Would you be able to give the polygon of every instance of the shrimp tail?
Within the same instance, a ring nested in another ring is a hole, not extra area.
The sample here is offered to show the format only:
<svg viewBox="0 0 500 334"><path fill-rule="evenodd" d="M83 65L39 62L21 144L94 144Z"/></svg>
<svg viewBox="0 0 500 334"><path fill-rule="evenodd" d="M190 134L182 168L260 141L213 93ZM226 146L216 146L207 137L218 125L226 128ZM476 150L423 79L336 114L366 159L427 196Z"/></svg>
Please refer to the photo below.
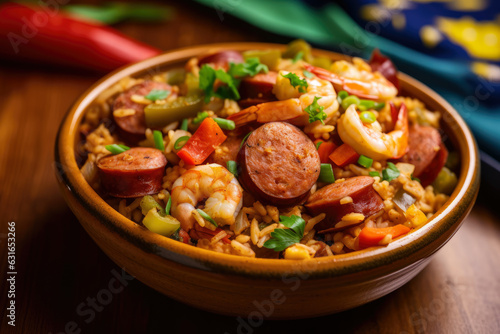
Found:
<svg viewBox="0 0 500 334"><path fill-rule="evenodd" d="M364 99L374 100L378 100L380 98L375 95L367 94L366 91L369 90L369 84L361 81L352 79L344 78L336 74L325 69L313 66L309 64L305 64L305 69L314 74L319 78L331 82L336 90L337 91L343 90L350 94L350 95L354 95Z"/></svg>
<svg viewBox="0 0 500 334"><path fill-rule="evenodd" d="M226 119L234 121L236 127L240 127L251 123L257 120L257 114L259 110L259 105L254 105L230 116Z"/></svg>

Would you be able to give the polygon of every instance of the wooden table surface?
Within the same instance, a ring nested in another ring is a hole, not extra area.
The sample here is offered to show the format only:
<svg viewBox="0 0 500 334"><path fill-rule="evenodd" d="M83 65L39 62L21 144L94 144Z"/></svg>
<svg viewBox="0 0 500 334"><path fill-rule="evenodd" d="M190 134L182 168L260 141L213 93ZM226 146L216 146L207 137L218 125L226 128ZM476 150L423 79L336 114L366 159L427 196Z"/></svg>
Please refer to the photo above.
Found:
<svg viewBox="0 0 500 334"><path fill-rule="evenodd" d="M56 184L53 167L54 142L59 123L71 103L99 77L67 70L56 70L33 66L23 66L0 63L0 193L0 269L1 333L72 333L72 321L82 333L192 333L207 332L224 333L337 332L376 333L498 333L500 328L500 218L491 199L499 196L482 189L476 205L460 230L419 275L405 286L385 297L364 306L339 314L315 319L291 321L266 321L259 328L238 331L239 321L235 318L211 314L192 308L161 295L138 281L132 281L122 292L115 294L109 304L97 310L90 323L76 312L80 303L91 303L101 289L106 289L114 271L121 271L91 240L65 203ZM131 23L121 24L117 28L130 35L165 50L206 43L240 41L286 42L287 40L262 31L227 16L221 22L215 11L199 6L174 4L177 10L174 19L167 23L147 25ZM16 221L16 327L9 326L7 316L7 224Z"/></svg>

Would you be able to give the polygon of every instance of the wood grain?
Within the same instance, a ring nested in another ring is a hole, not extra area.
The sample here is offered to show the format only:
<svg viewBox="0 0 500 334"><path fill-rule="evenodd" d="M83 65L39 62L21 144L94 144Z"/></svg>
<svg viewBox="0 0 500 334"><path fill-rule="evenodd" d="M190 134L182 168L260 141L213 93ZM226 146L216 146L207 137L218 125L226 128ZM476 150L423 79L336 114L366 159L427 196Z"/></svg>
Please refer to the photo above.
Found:
<svg viewBox="0 0 500 334"><path fill-rule="evenodd" d="M478 203L457 234L436 256L427 268L408 284L390 295L364 306L340 314L314 319L282 322L268 321L257 327L243 329L242 321L248 324L248 319L239 319L206 313L166 298L138 281L131 281L121 292L114 294L108 304L91 315L79 316L77 309L81 303L89 303L107 288L115 273L122 271L102 253L81 227L64 202L57 188L53 168L53 147L58 126L67 108L98 77L89 74L31 66L0 64L0 143L0 238L1 306L0 333L63 333L67 324L73 321L82 333L133 333L180 332L253 333L306 332L403 333L495 333L500 327L500 270L498 256L500 249L500 217L488 199L494 194L482 190ZM164 24L142 25L128 23L117 26L123 32L165 50L204 43L235 41L259 41L282 42L287 40L259 30L228 16L221 22L215 11L204 7L169 3L177 9L173 20ZM15 328L8 326L5 314L7 305L6 252L7 221L16 221L17 280L16 285L17 322Z"/></svg>

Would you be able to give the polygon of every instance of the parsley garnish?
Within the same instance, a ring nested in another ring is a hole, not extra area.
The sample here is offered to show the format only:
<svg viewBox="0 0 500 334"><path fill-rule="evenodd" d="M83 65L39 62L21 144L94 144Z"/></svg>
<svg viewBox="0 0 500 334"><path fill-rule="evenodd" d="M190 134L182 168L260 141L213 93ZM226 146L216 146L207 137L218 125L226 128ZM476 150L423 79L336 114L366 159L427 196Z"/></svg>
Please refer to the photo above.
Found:
<svg viewBox="0 0 500 334"><path fill-rule="evenodd" d="M305 77L309 78L313 78L314 76L312 73L307 70L303 70L303 73Z"/></svg>
<svg viewBox="0 0 500 334"><path fill-rule="evenodd" d="M288 247L296 243L299 243L302 238L304 234L305 225L305 221L301 217L294 215L290 217L284 216L280 216L280 222L289 229L284 229L278 228L271 232L271 239L270 239L264 243L264 247L271 249L275 251L283 251Z"/></svg>
<svg viewBox="0 0 500 334"><path fill-rule="evenodd" d="M166 90L158 90L154 89L150 91L148 95L145 96L145 98L152 101L161 100L167 98L170 93L170 91Z"/></svg>
<svg viewBox="0 0 500 334"><path fill-rule="evenodd" d="M396 178L400 175L400 171L399 170L393 163L389 162L387 164L387 168L382 171L382 176L383 180L387 180L389 182Z"/></svg>
<svg viewBox="0 0 500 334"><path fill-rule="evenodd" d="M254 76L261 72L268 73L268 67L264 64L260 64L259 58L255 57L256 58L250 58L246 59L245 63L241 63L237 64L231 63L228 72L229 76L230 75L234 78L241 78L247 76Z"/></svg>
<svg viewBox="0 0 500 334"><path fill-rule="evenodd" d="M305 110L309 115L309 123L319 120L324 124L324 120L328 117L324 111L324 107L319 105L317 102L322 97L314 97L314 98L313 102L309 106L305 108Z"/></svg>
<svg viewBox="0 0 500 334"><path fill-rule="evenodd" d="M307 88L308 88L308 84L306 80L307 79L300 79L296 74L292 73L288 73L288 74L282 76L289 79L291 85L295 88L298 86L299 87L298 89L300 93L305 93Z"/></svg>
<svg viewBox="0 0 500 334"><path fill-rule="evenodd" d="M230 63L230 67L227 72L222 69L215 70L214 68L207 64L202 66L199 72L199 88L203 90L205 94L205 102L208 103L212 97L217 97L223 99L229 99L236 100L240 99L240 95L238 91L238 87L243 77L255 75L262 71L267 73L269 68L265 65L260 63L258 58L248 58L245 63L233 64L235 63ZM225 84L218 87L216 91L214 91L214 84L216 79Z"/></svg>

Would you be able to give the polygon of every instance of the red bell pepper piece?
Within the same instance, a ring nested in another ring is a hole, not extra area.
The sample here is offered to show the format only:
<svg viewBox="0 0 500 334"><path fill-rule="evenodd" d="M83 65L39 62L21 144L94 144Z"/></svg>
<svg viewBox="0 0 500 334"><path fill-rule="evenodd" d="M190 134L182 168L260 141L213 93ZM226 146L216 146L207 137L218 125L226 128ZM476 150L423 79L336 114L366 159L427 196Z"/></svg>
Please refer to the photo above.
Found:
<svg viewBox="0 0 500 334"><path fill-rule="evenodd" d="M88 69L97 72L108 72L124 65L146 59L160 54L161 50L154 48L130 38L110 27L78 20L62 14L59 8L49 7L30 7L14 3L5 3L0 6L0 58L15 60L25 60L40 63Z"/></svg>
<svg viewBox="0 0 500 334"><path fill-rule="evenodd" d="M351 163L353 163L357 161L360 155L349 145L345 143L344 143L333 151L333 153L331 153L329 157L337 166L342 167L343 167Z"/></svg>
<svg viewBox="0 0 500 334"><path fill-rule="evenodd" d="M397 75L398 72L397 69L391 60L387 57L381 54L379 50L375 49L372 53L370 60L368 62L372 69L372 71L378 71L399 90L400 87L399 82Z"/></svg>
<svg viewBox="0 0 500 334"><path fill-rule="evenodd" d="M364 227L361 231L358 237L359 243L359 248L362 249L378 245L381 240L383 240L386 235L391 234L393 239L397 237L405 234L409 232L410 228L401 224L392 227L382 228L378 228Z"/></svg>
<svg viewBox="0 0 500 334"><path fill-rule="evenodd" d="M329 157L337 147L333 142L329 142L319 139L318 139L313 142L316 146L320 141L321 143L318 149L318 155L319 153L321 163L329 163L331 162L329 158Z"/></svg>
<svg viewBox="0 0 500 334"><path fill-rule="evenodd" d="M432 161L427 167L424 171L422 171L418 177L423 187L430 185L437 177L442 168L444 167L447 160L449 154L447 149L443 143L441 143L440 148L437 154Z"/></svg>
<svg viewBox="0 0 500 334"><path fill-rule="evenodd" d="M190 239L189 235L186 231L181 228L179 231L179 237L182 238L182 242L188 244L189 244L189 239Z"/></svg>
<svg viewBox="0 0 500 334"><path fill-rule="evenodd" d="M206 117L194 134L189 139L177 154L187 165L197 165L203 163L208 156L214 151L216 147L223 143L227 137L217 123L211 118Z"/></svg>

